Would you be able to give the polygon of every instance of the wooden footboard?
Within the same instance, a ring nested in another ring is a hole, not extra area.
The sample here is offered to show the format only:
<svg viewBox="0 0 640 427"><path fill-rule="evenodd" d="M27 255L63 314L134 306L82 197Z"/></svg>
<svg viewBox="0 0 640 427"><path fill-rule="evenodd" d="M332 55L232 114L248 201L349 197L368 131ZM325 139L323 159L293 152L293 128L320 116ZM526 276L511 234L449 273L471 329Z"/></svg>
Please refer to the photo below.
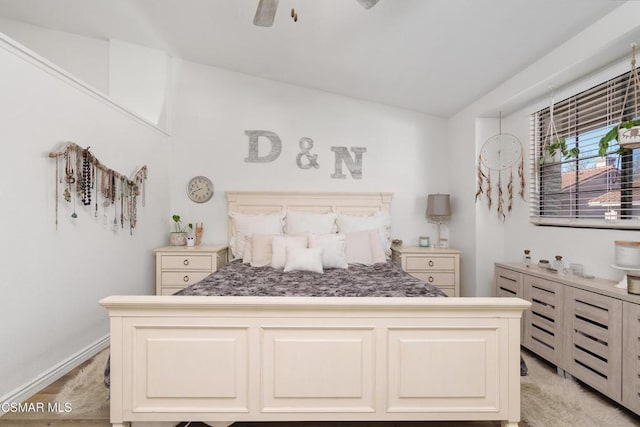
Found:
<svg viewBox="0 0 640 427"><path fill-rule="evenodd" d="M245 421L502 420L504 425L516 426L520 418L520 382L519 378L520 316L530 303L516 298L323 298L263 297L112 296L99 301L109 311L111 326L111 422L115 425L140 421L199 421L217 423Z"/></svg>

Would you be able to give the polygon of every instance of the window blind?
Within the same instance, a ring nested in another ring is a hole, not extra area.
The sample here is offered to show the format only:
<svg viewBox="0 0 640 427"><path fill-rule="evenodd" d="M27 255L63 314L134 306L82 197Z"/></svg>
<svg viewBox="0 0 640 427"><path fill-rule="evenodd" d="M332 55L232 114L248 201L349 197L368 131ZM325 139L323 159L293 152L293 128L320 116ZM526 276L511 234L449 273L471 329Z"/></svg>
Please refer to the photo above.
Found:
<svg viewBox="0 0 640 427"><path fill-rule="evenodd" d="M636 107L640 102L640 89L628 84L632 73L628 72L591 88L534 113L530 116L530 218L533 223L543 225L614 228L640 228L640 149L620 150L616 140L611 141L604 157L599 156L599 145L601 138L615 126L622 122L639 118ZM566 158L559 152L552 156L545 147L559 138L565 138L567 149L576 147L580 150L577 158Z"/></svg>

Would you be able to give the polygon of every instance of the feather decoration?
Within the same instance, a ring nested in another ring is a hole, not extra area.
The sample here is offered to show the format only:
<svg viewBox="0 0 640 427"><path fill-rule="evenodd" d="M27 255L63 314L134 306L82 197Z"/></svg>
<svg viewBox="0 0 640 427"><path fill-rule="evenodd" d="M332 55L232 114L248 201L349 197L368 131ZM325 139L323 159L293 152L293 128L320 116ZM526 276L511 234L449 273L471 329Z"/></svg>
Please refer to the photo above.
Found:
<svg viewBox="0 0 640 427"><path fill-rule="evenodd" d="M499 172L498 183L497 188L498 186L498 191L497 210L499 218L503 221L504 221L506 217L504 213L503 206L504 202L501 176L501 172Z"/></svg>
<svg viewBox="0 0 640 427"><path fill-rule="evenodd" d="M490 210L492 206L492 197L491 178L491 170L488 170L486 175L487 179L486 195L488 199L488 209Z"/></svg>
<svg viewBox="0 0 640 427"><path fill-rule="evenodd" d="M478 158L477 178L478 182L478 186L477 191L475 195L475 198L476 202L483 192L483 188L484 178L487 178L486 177L482 170L481 155L479 155Z"/></svg>
<svg viewBox="0 0 640 427"><path fill-rule="evenodd" d="M514 169L510 168L510 172L509 181L507 186L508 198L508 206L507 211L511 213L513 206L513 170Z"/></svg>
<svg viewBox="0 0 640 427"><path fill-rule="evenodd" d="M520 181L520 190L518 194L519 194L522 199L522 200L526 200L525 197L525 188L524 167L524 162L522 157L521 157L518 169L518 174Z"/></svg>

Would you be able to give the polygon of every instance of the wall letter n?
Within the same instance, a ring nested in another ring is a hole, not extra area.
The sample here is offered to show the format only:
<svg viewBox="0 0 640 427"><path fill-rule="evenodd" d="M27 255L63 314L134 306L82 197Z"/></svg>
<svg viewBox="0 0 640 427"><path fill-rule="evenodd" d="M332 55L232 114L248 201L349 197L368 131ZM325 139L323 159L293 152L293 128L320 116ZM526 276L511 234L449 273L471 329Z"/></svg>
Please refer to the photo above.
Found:
<svg viewBox="0 0 640 427"><path fill-rule="evenodd" d="M347 147L331 147L331 151L335 152L335 167L334 172L331 176L331 178L338 179L345 179L346 177L342 170L342 163L344 162L353 179L362 179L362 154L368 150L364 147L351 147L351 151L354 153L355 159L352 158Z"/></svg>

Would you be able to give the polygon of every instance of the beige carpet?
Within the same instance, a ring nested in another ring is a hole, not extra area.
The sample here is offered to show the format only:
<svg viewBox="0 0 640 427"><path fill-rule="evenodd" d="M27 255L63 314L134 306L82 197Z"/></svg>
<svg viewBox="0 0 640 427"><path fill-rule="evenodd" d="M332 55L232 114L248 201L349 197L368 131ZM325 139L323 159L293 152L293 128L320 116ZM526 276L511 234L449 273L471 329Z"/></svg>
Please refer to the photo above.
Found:
<svg viewBox="0 0 640 427"><path fill-rule="evenodd" d="M609 401L590 391L585 391L575 382L561 378L551 366L526 353L523 354L529 370L529 375L521 378L522 384L522 426L537 427L605 427L615 427L640 426L640 418L627 411L615 408ZM60 403L71 402L74 415L89 415L108 411L107 391L102 381L104 368L108 354L108 349L96 356L94 360L64 385L55 400Z"/></svg>
<svg viewBox="0 0 640 427"><path fill-rule="evenodd" d="M534 357L523 354L529 370L529 375L521 378L521 410L522 418L530 427L573 427L577 426L586 427L617 427L640 426L640 418L627 411L615 408L610 401L591 391L585 391L577 382L565 379L557 375L554 368Z"/></svg>
<svg viewBox="0 0 640 427"><path fill-rule="evenodd" d="M109 349L107 348L95 356L93 360L74 377L67 381L55 398L55 402L58 402L62 406L69 403L75 416L92 415L101 412L108 411L109 406L108 395L108 391L103 382L104 370L109 354Z"/></svg>

